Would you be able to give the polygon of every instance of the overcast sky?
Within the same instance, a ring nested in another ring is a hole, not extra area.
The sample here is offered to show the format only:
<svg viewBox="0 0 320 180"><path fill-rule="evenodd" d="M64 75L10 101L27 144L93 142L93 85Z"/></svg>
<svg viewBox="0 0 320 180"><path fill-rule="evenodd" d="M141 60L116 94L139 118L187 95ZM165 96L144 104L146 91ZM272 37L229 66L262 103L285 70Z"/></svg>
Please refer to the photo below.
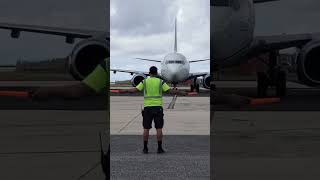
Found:
<svg viewBox="0 0 320 180"><path fill-rule="evenodd" d="M147 71L151 65L155 65L160 68L160 63L155 63L135 60L136 57L162 60L166 54L173 52L174 40L174 20L177 15L178 45L178 51L186 56L188 60L210 58L210 5L209 0L119 0L111 0L111 51L111 67L125 69L134 70ZM191 72L209 72L209 62L191 63ZM111 73L111 81L127 79L131 79L131 75L123 73L119 73L115 74Z"/></svg>
<svg viewBox="0 0 320 180"><path fill-rule="evenodd" d="M30 0L26 1L16 0L0 0L0 22L15 23L27 24L34 25L53 26L69 28L89 29L96 30L105 30L107 22L107 0L66 0ZM0 64L15 64L16 60L20 58L31 60L39 60L56 57L66 57L71 51L74 45L66 44L64 38L56 36L22 32L20 39L11 39L9 30L0 30L0 51L1 55Z"/></svg>

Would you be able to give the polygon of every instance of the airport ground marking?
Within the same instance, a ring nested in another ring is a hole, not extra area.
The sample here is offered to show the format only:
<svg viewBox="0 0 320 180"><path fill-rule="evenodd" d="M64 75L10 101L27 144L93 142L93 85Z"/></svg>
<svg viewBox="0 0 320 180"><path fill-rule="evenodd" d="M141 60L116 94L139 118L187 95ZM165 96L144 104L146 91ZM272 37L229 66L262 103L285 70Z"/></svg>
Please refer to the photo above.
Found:
<svg viewBox="0 0 320 180"><path fill-rule="evenodd" d="M141 112L139 112L136 116L129 121L126 125L121 128L118 132L119 133L125 129L125 128L129 126L130 123L131 125L131 121L132 122L136 119L141 115Z"/></svg>

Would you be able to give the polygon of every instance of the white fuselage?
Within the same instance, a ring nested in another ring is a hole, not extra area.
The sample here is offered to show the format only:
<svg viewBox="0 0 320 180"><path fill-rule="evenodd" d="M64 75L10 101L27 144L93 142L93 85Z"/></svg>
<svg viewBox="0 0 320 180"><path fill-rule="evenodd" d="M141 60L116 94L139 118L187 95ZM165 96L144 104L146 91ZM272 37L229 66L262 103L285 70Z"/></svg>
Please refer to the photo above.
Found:
<svg viewBox="0 0 320 180"><path fill-rule="evenodd" d="M235 0L217 1L213 0L214 2L212 7L211 5L211 21L212 25L211 29L213 45L212 46L212 52L213 60L218 64L232 64L239 60L240 57L246 54L252 44L254 31L255 22L254 5L252 0Z"/></svg>
<svg viewBox="0 0 320 180"><path fill-rule="evenodd" d="M176 84L184 81L189 77L190 65L185 56L179 53L173 52L175 53L171 53L165 56L164 59L161 63L161 75L164 80L171 83Z"/></svg>

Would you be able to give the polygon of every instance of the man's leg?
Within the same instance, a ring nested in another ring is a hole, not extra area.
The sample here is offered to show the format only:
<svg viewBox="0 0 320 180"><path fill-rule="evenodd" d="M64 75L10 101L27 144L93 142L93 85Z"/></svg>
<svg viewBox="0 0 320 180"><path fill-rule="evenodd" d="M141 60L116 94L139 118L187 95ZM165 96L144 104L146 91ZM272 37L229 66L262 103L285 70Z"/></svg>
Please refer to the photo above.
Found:
<svg viewBox="0 0 320 180"><path fill-rule="evenodd" d="M162 139L163 137L162 128L160 129L161 128L157 129L156 128L157 134L158 148L158 153L164 153L165 152L162 147Z"/></svg>
<svg viewBox="0 0 320 180"><path fill-rule="evenodd" d="M157 113L156 114L155 121L155 125L157 133L158 149L157 153L163 153L165 152L162 147L163 134L162 129L164 124L163 115L163 109L161 108L159 108Z"/></svg>
<svg viewBox="0 0 320 180"><path fill-rule="evenodd" d="M149 129L144 129L143 135L144 147L143 151L144 153L148 153L148 143L149 133Z"/></svg>
<svg viewBox="0 0 320 180"><path fill-rule="evenodd" d="M149 110L145 108L143 115L143 127L144 129L143 134L143 138L144 144L143 153L147 154L148 152L148 146L149 130L151 129L152 125L152 115Z"/></svg>
<svg viewBox="0 0 320 180"><path fill-rule="evenodd" d="M156 129L157 133L157 139L158 143L160 141L162 141L163 136L162 129L163 128L158 128L160 129Z"/></svg>

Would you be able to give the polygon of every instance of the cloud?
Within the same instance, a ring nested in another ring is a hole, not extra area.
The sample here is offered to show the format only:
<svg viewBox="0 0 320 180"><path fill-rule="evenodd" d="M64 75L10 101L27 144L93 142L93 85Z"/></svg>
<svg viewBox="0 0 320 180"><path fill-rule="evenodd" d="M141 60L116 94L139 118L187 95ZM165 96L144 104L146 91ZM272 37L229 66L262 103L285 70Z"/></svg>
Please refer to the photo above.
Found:
<svg viewBox="0 0 320 180"><path fill-rule="evenodd" d="M111 67L116 67L124 69L129 68L127 64L131 64L134 70L148 71L148 68L152 65L157 65L159 68L159 64L138 61L133 58L139 57L162 60L165 55L173 51L174 33L174 20L177 16L178 38L178 51L182 53L189 59L201 59L210 57L210 11L209 0L200 0L196 1L192 0L132 0L128 1L120 0L111 0L111 9L114 9L111 18ZM191 69L193 72L197 71L202 72L204 71L209 72L209 62L191 64ZM114 76L112 72L111 80L128 79L132 77L119 72Z"/></svg>

